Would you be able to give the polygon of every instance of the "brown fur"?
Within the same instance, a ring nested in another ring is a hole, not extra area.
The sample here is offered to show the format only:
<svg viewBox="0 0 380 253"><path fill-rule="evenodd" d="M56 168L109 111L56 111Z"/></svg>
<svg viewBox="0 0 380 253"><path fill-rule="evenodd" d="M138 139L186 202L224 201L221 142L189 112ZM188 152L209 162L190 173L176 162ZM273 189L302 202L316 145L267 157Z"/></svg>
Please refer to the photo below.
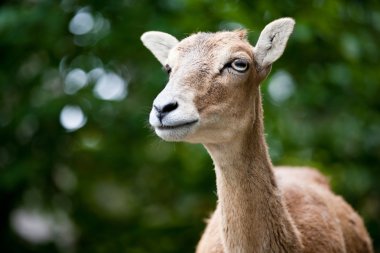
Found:
<svg viewBox="0 0 380 253"><path fill-rule="evenodd" d="M194 72L189 76L187 82L191 88L196 90L194 102L201 116L205 118L223 114L223 118L219 118L207 127L219 132L223 128L232 132L228 141L220 143L204 143L215 164L219 202L218 207L213 215L197 248L197 252L257 252L352 253L372 252L371 242L361 219L343 199L333 194L330 190L328 182L319 172L311 169L279 168L273 173L264 137L260 93L258 87L262 77L251 68L252 74L244 80L235 80L236 84L232 83L224 77L213 75L211 68L205 68L201 76ZM230 51L243 51L253 58L249 45L240 33L231 33L203 34L197 40L201 45L198 50L207 49L201 53L209 56L198 60L206 59L208 63L216 61L215 56L219 48L232 45ZM234 126L232 131L230 126Z"/></svg>
<svg viewBox="0 0 380 253"><path fill-rule="evenodd" d="M197 247L197 253L223 252L232 253L290 252L295 253L373 253L371 241L362 220L348 204L340 197L331 192L328 182L318 171L307 168L281 168L273 169L264 136L263 115L259 83L266 77L272 66L259 66L255 59L251 45L247 42L245 32L198 33L183 40L172 49L167 61L172 70L169 82L159 101L162 101L162 96L192 97L193 105L179 104L179 110L187 106L194 106L199 115L199 124L182 139L189 142L201 142L206 148L214 162L217 182L218 204ZM248 60L250 66L247 72L239 73L223 66L237 58ZM172 138L169 131L166 138ZM275 32L273 36L277 36L280 32ZM279 27L286 27L284 22Z"/></svg>
<svg viewBox="0 0 380 253"><path fill-rule="evenodd" d="M279 187L283 189L283 195L285 199L286 206L300 233L303 245L303 252L317 253L318 252L372 252L371 242L365 229L362 220L342 198L331 193L326 180L322 175L313 169L295 168L275 168L275 174ZM224 252L221 241L219 220L221 220L219 206L207 223L208 225L198 246L197 252L212 252L219 253ZM333 219L325 216L333 214L337 221L333 223ZM294 179L300 179L297 184Z"/></svg>

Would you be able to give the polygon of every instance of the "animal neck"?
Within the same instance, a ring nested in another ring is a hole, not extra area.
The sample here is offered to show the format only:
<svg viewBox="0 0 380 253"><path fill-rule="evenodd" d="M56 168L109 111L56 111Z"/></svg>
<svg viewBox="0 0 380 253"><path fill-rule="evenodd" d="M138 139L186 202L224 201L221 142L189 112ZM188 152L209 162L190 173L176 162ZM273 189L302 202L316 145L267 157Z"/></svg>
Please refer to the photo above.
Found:
<svg viewBox="0 0 380 253"><path fill-rule="evenodd" d="M280 192L277 186L268 152L264 134L261 99L258 95L255 99L255 121L238 136L229 142L216 144L204 144L212 158L215 166L217 185L222 228L221 235L225 252L237 252L241 253L250 252L298 252L300 245L298 233L286 209Z"/></svg>

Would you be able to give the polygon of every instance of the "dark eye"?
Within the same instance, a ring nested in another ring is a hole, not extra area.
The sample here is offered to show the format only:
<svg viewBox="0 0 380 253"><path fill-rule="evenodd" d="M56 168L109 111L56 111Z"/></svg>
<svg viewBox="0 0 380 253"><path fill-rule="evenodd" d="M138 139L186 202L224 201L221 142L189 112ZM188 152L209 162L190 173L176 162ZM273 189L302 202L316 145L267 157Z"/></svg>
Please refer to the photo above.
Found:
<svg viewBox="0 0 380 253"><path fill-rule="evenodd" d="M235 70L241 73L245 72L249 67L249 63L245 60L241 59L237 59L235 60L231 63L231 67Z"/></svg>
<svg viewBox="0 0 380 253"><path fill-rule="evenodd" d="M169 76L172 70L172 69L167 63L163 68L165 72L167 72L168 75L169 73Z"/></svg>

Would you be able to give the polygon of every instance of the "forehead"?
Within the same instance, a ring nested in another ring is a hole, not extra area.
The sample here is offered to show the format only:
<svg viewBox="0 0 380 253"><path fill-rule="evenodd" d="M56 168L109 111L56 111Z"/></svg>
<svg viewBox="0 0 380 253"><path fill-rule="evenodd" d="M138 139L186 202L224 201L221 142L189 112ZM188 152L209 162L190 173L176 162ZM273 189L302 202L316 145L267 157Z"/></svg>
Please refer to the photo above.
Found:
<svg viewBox="0 0 380 253"><path fill-rule="evenodd" d="M198 60L203 59L208 59L224 57L229 57L234 54L244 54L248 57L252 59L253 57L253 51L251 46L246 39L246 31L234 31L232 32L202 33L194 34L186 38L179 42L179 43L170 54L169 58L176 59L186 58L190 59L196 57Z"/></svg>

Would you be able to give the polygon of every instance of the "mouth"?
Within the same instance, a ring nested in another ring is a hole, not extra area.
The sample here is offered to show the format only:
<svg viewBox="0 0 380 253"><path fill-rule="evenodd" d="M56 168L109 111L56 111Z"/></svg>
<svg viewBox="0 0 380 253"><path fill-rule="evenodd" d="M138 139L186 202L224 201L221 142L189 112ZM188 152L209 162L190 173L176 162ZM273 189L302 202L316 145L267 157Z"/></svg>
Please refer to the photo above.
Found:
<svg viewBox="0 0 380 253"><path fill-rule="evenodd" d="M188 127L197 123L198 121L199 120L195 120L191 121L175 125L167 125L163 124L157 127L156 128L160 130L172 130L184 128Z"/></svg>

